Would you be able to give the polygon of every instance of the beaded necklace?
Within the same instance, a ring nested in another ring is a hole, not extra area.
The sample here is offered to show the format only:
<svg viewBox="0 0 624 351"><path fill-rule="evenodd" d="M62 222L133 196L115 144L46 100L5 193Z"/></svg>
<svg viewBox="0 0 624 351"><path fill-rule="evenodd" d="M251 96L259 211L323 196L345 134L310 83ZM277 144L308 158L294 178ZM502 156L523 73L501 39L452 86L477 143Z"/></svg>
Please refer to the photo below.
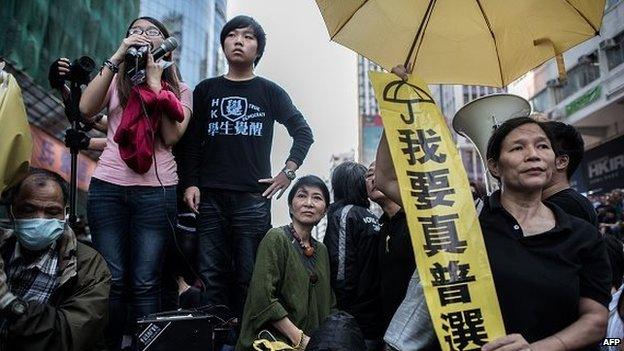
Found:
<svg viewBox="0 0 624 351"><path fill-rule="evenodd" d="M303 243L302 239L299 235L294 228L292 222L289 226L289 231L290 229L291 234L298 242L303 251L304 255L308 258L312 257L314 254L314 249L315 248L310 245Z"/></svg>
<svg viewBox="0 0 624 351"><path fill-rule="evenodd" d="M318 282L318 276L314 270L314 261L313 257L314 253L314 247L307 245L303 243L301 238L296 232L292 224L289 224L288 228L293 238L297 241L303 252L303 256L301 256L302 262L309 274L309 278L310 282L313 286Z"/></svg>

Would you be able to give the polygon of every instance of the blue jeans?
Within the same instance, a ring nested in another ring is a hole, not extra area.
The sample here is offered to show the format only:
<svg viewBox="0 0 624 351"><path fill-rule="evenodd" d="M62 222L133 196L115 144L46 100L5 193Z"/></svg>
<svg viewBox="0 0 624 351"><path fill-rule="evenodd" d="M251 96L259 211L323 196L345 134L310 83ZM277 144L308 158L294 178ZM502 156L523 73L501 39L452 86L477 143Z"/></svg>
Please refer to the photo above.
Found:
<svg viewBox="0 0 624 351"><path fill-rule="evenodd" d="M205 304L220 304L228 306L240 320L253 270L258 245L271 226L270 201L259 193L255 193L203 188L201 192L201 198L198 221L198 272L206 287L201 302Z"/></svg>
<svg viewBox="0 0 624 351"><path fill-rule="evenodd" d="M118 349L123 332L126 319L125 305L128 301L133 309L134 319L160 311L161 270L166 246L172 235L172 225L175 219L176 205L176 193L175 186L161 187L135 186L120 186L93 178L90 185L87 208L88 219L94 247L104 256L112 276L109 303L109 341L112 349Z"/></svg>

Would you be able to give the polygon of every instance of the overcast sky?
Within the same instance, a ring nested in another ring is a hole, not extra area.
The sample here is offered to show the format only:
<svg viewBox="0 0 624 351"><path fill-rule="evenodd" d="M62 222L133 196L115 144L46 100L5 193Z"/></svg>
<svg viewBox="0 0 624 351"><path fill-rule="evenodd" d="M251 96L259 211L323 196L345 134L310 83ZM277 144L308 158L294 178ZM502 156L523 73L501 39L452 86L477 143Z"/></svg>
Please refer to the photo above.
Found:
<svg viewBox="0 0 624 351"><path fill-rule="evenodd" d="M307 174L314 174L324 178L329 175L329 161L332 154L345 152L357 148L357 56L352 51L330 41L320 13L314 0L228 0L228 19L240 14L253 16L263 27L267 35L267 42L264 55L257 68L256 74L267 78L277 83L287 91L295 104L303 114L312 128L315 141L311 148L302 168L297 172L299 176ZM282 168L287 157L292 140L283 126L276 123L273 147L272 165L274 174ZM273 225L277 226L289 223L285 194L281 199L273 202Z"/></svg>

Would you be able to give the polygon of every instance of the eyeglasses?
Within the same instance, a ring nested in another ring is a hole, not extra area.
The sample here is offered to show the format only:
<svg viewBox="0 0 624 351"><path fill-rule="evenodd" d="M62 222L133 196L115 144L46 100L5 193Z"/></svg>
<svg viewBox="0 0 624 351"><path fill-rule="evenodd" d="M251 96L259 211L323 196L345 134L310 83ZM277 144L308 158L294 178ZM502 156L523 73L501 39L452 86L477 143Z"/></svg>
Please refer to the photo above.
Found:
<svg viewBox="0 0 624 351"><path fill-rule="evenodd" d="M161 32L157 29L152 27L144 30L142 28L138 27L132 27L128 32L129 35L141 35L145 33L148 36L153 37L162 36Z"/></svg>

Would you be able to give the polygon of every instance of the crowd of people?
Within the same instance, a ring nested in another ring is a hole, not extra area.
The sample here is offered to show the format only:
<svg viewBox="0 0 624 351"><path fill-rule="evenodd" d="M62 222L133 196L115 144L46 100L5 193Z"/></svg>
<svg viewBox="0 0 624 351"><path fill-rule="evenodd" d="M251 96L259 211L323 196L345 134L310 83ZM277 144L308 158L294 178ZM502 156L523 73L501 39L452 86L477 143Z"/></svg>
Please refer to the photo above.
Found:
<svg viewBox="0 0 624 351"><path fill-rule="evenodd" d="M599 195L588 195L588 198L594 207L597 213L597 222L602 233L616 236L620 240L624 240L624 215L623 211L624 205L623 189L615 189L605 194Z"/></svg>
<svg viewBox="0 0 624 351"><path fill-rule="evenodd" d="M11 228L0 230L0 350L118 350L135 346L133 321L168 309L223 305L232 313L231 330L221 350L251 351L264 334L297 350L441 350L425 301L388 144L383 135L375 163L366 166L353 162L340 163L331 176L331 191L317 175L295 176L314 140L311 129L282 87L253 73L267 46L263 28L251 17L237 16L224 25L220 38L229 69L224 76L206 79L193 89L182 82L170 52L157 62L149 54L145 69L129 71L126 52L136 46L158 47L169 35L167 28L153 17L140 17L130 23L123 41L84 90L79 106L84 119L106 131L106 140L94 140L81 133L66 140L70 147L103 149L90 185L87 212L92 246L83 244L65 221L68 196L67 183L55 173L34 168L2 197L11 217ZM570 187L570 179L583 157L583 140L572 126L522 117L507 121L495 130L487 147L487 166L501 188L487 197L476 183L471 183L507 335L479 345L484 350L597 350L604 336L624 338L622 290L624 251L622 244L622 191L586 198ZM270 157L275 121L286 127L293 144L282 170L272 176ZM286 197L291 222L274 228L271 222L271 200L277 201L290 186ZM60 58L52 67L50 76L61 81L68 71L68 61ZM328 225L322 243L311 236L313 228L326 216ZM369 208L373 201L384 211L379 219ZM104 108L108 111L106 120L98 117Z"/></svg>

